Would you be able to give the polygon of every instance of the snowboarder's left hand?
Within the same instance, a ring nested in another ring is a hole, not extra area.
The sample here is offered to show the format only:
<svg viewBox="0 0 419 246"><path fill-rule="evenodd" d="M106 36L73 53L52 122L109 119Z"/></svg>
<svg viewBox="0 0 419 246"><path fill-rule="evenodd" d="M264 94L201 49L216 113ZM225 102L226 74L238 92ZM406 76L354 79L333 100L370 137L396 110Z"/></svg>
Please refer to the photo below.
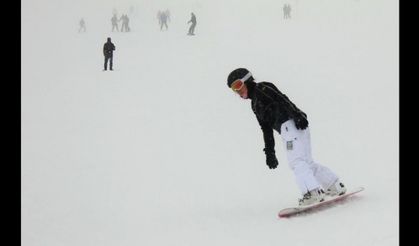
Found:
<svg viewBox="0 0 419 246"><path fill-rule="evenodd" d="M306 129L308 126L308 120L306 118L305 114L300 114L295 117L294 118L295 124L297 129L302 130Z"/></svg>

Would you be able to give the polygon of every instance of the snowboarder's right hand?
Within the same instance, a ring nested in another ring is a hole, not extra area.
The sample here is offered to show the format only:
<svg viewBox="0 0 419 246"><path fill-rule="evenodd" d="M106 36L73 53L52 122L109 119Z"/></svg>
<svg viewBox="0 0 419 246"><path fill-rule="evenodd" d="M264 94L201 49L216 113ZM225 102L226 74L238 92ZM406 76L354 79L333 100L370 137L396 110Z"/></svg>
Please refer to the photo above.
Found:
<svg viewBox="0 0 419 246"><path fill-rule="evenodd" d="M266 155L266 163L270 169L275 169L278 165L278 161L276 157L275 152L274 150L269 150L265 148L264 150Z"/></svg>

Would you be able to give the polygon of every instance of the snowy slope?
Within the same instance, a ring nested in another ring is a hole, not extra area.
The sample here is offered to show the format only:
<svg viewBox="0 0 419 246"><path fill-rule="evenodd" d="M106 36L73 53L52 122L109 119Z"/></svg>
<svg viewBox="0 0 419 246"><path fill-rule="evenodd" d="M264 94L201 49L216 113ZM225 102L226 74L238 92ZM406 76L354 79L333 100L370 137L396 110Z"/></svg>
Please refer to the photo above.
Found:
<svg viewBox="0 0 419 246"><path fill-rule="evenodd" d="M398 225L398 142L398 2L389 0L293 0L292 20L282 20L282 6L286 1L261 0L169 1L83 1L23 0L22 5L22 246L197 245L344 245L397 245L399 236ZM309 116L314 158L337 172L348 187L364 186L366 190L350 201L317 213L279 221L275 215L282 208L296 204L299 194L292 173L288 167L280 138L276 133L276 151L280 163L278 169L270 170L265 164L262 133L250 108L250 101L243 101L225 86L228 72L237 67L248 67L258 81L272 81ZM126 13L132 4L137 12L130 19L131 33L112 33L110 22L113 8ZM116 46L113 72L103 72L102 45L110 36ZM170 8L172 16L168 31L160 32L156 16L157 10ZM197 15L196 37L186 36L191 11ZM86 19L87 33L78 34L78 21L82 17Z"/></svg>

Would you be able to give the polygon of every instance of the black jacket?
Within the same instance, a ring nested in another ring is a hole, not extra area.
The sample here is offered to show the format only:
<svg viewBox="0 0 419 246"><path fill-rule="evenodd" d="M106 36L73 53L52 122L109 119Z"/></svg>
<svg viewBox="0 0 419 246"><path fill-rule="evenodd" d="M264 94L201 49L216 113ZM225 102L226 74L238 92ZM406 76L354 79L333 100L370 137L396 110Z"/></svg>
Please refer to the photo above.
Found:
<svg viewBox="0 0 419 246"><path fill-rule="evenodd" d="M274 146L275 144L273 134L273 129L277 130L279 134L281 134L280 130L282 123L290 119L294 119L302 116L306 118L306 114L296 107L295 104L290 101L287 96L279 91L274 84L267 82L261 82L257 83L253 82L246 82L248 90L248 96L251 100L251 105L252 109L255 114L263 132L265 144L265 149L270 150L274 150Z"/></svg>
<svg viewBox="0 0 419 246"><path fill-rule="evenodd" d="M114 49L115 51L115 47L113 43L111 42L107 42L104 44L103 51L104 55L107 56L112 56L113 54Z"/></svg>

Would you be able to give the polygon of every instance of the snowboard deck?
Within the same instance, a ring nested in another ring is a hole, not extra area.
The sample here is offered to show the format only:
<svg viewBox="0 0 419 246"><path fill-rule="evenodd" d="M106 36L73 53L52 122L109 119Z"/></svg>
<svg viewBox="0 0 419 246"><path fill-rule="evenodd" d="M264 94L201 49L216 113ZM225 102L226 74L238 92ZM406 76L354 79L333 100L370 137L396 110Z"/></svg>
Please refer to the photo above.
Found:
<svg viewBox="0 0 419 246"><path fill-rule="evenodd" d="M364 190L364 188L363 187L359 187L349 192L348 191L344 194L339 196L334 197L330 197L326 196L326 198L324 201L310 205L306 206L289 207L289 208L282 209L278 214L279 218L285 218L290 217L294 215L301 214L299 213L310 211L328 204L332 204L333 203L344 199L355 194L360 192Z"/></svg>

